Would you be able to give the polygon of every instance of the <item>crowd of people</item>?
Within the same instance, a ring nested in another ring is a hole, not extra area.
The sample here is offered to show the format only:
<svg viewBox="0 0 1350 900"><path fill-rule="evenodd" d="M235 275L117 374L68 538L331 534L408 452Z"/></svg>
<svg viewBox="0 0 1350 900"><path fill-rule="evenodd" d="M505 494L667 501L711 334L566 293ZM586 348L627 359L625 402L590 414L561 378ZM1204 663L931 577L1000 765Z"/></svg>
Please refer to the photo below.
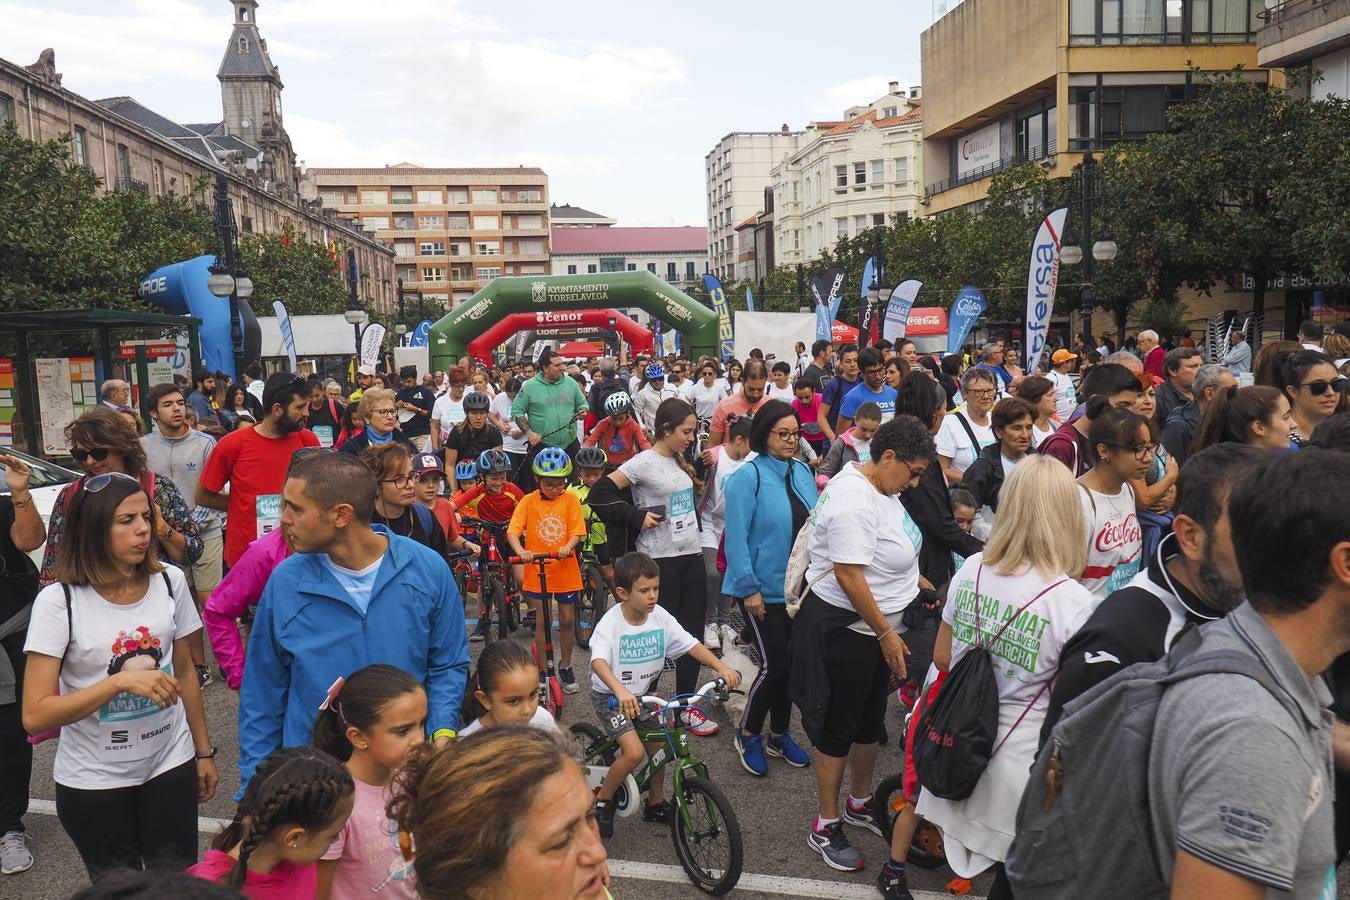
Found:
<svg viewBox="0 0 1350 900"><path fill-rule="evenodd" d="M34 863L24 824L34 744L55 737L56 812L97 889L159 866L253 897L607 896L616 793L649 752L634 730L640 701L671 667L670 691L693 694L705 666L736 688L742 675L722 659L734 648L756 663L729 740L747 776L773 781L771 760L814 771L816 814L804 829L808 847L835 871L865 870L848 828L892 836L875 884L884 898L912 898L905 875L922 828L941 830L946 863L962 879L993 871L992 897L1035 896L1062 873L1019 815L1024 793L1065 817L1122 816L1143 796L1141 841L1173 897L1335 896L1335 866L1350 846L1350 815L1330 803L1349 766L1350 530L1334 498L1350 496L1350 341L1306 322L1297 342L1268 341L1254 354L1239 333L1219 363L1142 331L1127 349L1057 348L1031 373L1001 340L935 360L904 339L868 347L799 344L796 360L606 359L571 364L547 348L528 361L384 375L362 365L352 386L246 366L238 383L206 371L147 390L148 429L130 408L126 383L111 381L65 434L81 477L62 491L46 523L34 510L25 463L0 455L7 487L0 515L0 871L15 875ZM597 722L620 752L593 794L539 695L539 662L519 640L491 641L470 665L495 612L459 594L453 567L480 564L489 541L513 558L509 602L527 607L552 656L550 603L558 608L559 681L565 694L588 693ZM1147 784L1090 790L1053 774L1081 762L1066 735L1107 718L1126 668L1169 665L1146 759L1133 759ZM200 857L196 812L220 781L202 697L217 677L239 695L237 816ZM584 542L616 599L590 633L589 673L574 672L572 635ZM642 803L643 821L667 823L673 811L657 776ZM689 734L718 735L715 709L679 712ZM901 805L874 796L878 780L899 770L906 776ZM909 722L901 741L888 741L887 711ZM1231 667L1193 673L1214 652ZM1028 777L1033 765L1049 766L1048 787Z"/></svg>

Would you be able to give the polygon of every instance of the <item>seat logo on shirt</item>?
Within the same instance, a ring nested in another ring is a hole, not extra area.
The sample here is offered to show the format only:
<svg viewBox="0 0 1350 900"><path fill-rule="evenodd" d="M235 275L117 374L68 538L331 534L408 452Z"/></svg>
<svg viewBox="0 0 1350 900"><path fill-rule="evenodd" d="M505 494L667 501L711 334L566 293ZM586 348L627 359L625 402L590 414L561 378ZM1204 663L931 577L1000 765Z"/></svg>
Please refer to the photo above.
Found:
<svg viewBox="0 0 1350 900"><path fill-rule="evenodd" d="M1106 651L1099 651L1095 652L1084 652L1085 664L1094 664L1104 662L1113 662L1119 665L1121 660L1116 656Z"/></svg>

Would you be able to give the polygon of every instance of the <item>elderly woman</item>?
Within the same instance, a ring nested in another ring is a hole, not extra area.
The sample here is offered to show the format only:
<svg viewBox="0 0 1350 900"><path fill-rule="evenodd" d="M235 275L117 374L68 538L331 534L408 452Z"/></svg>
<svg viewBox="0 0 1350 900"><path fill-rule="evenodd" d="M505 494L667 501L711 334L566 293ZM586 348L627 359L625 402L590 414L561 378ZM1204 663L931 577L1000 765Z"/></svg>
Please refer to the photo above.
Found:
<svg viewBox="0 0 1350 900"><path fill-rule="evenodd" d="M958 410L944 419L936 437L936 449L941 466L949 484L953 486L961 483L964 472L980 454L981 450L996 440L991 428L990 415L998 388L998 378L990 368L972 367L962 375L960 385L966 405L964 410Z"/></svg>
<svg viewBox="0 0 1350 900"><path fill-rule="evenodd" d="M398 427L397 410L394 403L395 392L387 389L372 388L366 390L359 401L356 416L366 423L362 431L341 444L339 451L358 456L368 446L386 443L392 440L403 444L411 454L416 452L411 441L404 437Z"/></svg>
<svg viewBox="0 0 1350 900"><path fill-rule="evenodd" d="M803 728L817 749L815 764L819 811L809 832L809 842L830 867L845 871L860 871L865 864L842 830L841 820L881 833L871 806L872 778L890 676L906 677L906 646L900 636L903 610L920 594L920 532L897 495L918 483L925 469L934 462L935 450L928 424L904 414L882 425L872 440L869 462L847 464L827 485L809 519L807 593L792 626L790 695L801 711ZM842 810L839 797L846 762L851 770L851 790Z"/></svg>
<svg viewBox="0 0 1350 900"><path fill-rule="evenodd" d="M780 400L769 400L755 413L748 440L755 454L728 478L725 485L726 527L722 535L727 567L721 593L738 599L762 664L747 693L747 701L735 741L744 769L754 776L768 775L767 754L798 768L808 765L811 757L788 734L791 707L788 686L791 625L783 595L785 571L792 542L819 498L809 466L794 457L801 441L801 423L791 406ZM761 732L766 714L770 720L770 736L766 742Z"/></svg>

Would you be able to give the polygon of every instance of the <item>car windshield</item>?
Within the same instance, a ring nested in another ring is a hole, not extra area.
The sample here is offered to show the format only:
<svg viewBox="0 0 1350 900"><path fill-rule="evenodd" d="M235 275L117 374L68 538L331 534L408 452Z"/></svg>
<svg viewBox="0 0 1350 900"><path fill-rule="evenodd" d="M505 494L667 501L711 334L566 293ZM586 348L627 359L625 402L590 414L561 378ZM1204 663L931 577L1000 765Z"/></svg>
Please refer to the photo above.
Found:
<svg viewBox="0 0 1350 900"><path fill-rule="evenodd" d="M45 460L35 458L27 454L8 448L1 448L0 452L16 456L29 466L30 472L30 489L71 483L81 477L79 473ZM8 489L0 477L0 494L9 494ZM0 472L5 468L0 465Z"/></svg>

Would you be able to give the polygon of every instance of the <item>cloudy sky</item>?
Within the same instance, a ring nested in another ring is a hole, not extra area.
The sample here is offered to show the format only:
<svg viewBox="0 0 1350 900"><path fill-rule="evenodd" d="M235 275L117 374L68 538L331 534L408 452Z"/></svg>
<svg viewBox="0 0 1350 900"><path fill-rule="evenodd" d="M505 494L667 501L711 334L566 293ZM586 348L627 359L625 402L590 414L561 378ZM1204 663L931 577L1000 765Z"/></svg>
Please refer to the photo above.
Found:
<svg viewBox="0 0 1350 900"><path fill-rule="evenodd" d="M493 5L437 0L261 0L257 22L285 82L284 119L299 157L311 166L379 166L406 160L428 166L540 165L549 174L551 198L609 214L627 225L705 225L703 157L722 136L734 130L770 130L838 116L847 106L876 100L890 81L919 82L919 33L930 24L937 0L852 0L826 5L789 0L646 2L516 0ZM229 0L0 0L0 58L30 64L44 47L53 47L65 86L92 99L127 94L178 122L212 121L221 115L216 73L234 18Z"/></svg>

